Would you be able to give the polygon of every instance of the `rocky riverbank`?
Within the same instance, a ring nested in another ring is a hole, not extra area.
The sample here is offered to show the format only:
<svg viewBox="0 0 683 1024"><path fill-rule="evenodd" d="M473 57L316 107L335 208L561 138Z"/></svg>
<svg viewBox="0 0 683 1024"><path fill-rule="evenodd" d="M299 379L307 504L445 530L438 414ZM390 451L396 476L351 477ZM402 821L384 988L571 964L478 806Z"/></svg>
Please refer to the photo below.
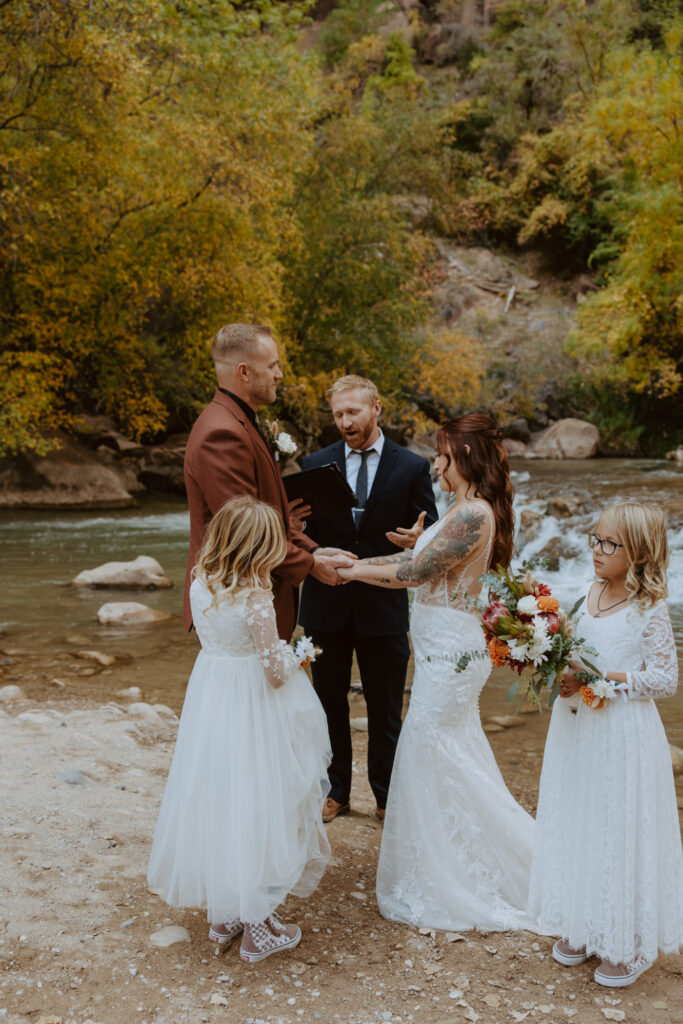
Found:
<svg viewBox="0 0 683 1024"><path fill-rule="evenodd" d="M374 803L365 779L366 738L362 697L352 693L354 768L353 813L329 826L334 858L320 888L309 901L291 900L286 911L303 925L304 939L296 951L251 968L239 963L236 949L214 958L201 912L169 909L146 885L145 873L151 835L172 753L187 675L196 651L195 641L174 624L158 627L168 631L164 652L153 659L79 649L77 636L50 654L23 649L5 639L0 657L0 684L21 689L0 705L0 729L3 812L0 862L5 887L0 904L0 1019L13 1024L187 1024L228 1021L250 1024L293 1024L301 1019L346 1024L477 1022L495 1024L513 1021L600 1024L606 1020L669 1024L683 1019L683 958L665 956L631 989L610 994L590 982L590 965L565 971L550 958L551 939L524 933L432 934L385 922L378 914L372 892L382 827L371 817ZM533 814L548 714L512 715L504 699L505 686L493 683L482 694L482 712L500 768L517 799Z"/></svg>

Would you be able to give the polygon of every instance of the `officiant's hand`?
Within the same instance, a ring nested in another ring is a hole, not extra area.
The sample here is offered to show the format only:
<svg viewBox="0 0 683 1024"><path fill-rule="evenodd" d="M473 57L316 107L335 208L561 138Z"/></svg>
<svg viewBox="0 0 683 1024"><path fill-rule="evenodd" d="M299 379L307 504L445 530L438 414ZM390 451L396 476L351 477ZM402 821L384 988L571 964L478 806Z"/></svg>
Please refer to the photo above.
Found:
<svg viewBox="0 0 683 1024"><path fill-rule="evenodd" d="M337 570L349 567L357 559L356 555L337 548L321 548L316 549L314 553L314 563L310 573L313 577L326 584L333 586L348 582L339 575Z"/></svg>
<svg viewBox="0 0 683 1024"><path fill-rule="evenodd" d="M305 505L302 498L296 498L289 502L289 518L292 528L298 530L303 530L306 524L306 520L310 515L312 510L310 505Z"/></svg>
<svg viewBox="0 0 683 1024"><path fill-rule="evenodd" d="M413 549L424 529L424 521L427 513L423 510L419 515L417 520L411 528L404 528L400 527L394 532L387 532L385 535L390 542L399 547L406 549Z"/></svg>

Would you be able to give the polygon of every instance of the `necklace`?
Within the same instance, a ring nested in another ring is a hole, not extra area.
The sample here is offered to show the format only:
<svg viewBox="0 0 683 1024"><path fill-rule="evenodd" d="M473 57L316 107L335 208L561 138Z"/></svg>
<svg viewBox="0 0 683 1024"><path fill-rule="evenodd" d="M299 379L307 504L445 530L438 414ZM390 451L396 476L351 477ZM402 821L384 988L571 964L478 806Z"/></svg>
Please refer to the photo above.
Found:
<svg viewBox="0 0 683 1024"><path fill-rule="evenodd" d="M629 600L628 597L612 604L602 609L600 607L600 599L604 593L609 581L607 581L604 585L597 599L597 609L594 617L597 618L601 617L601 613L604 613Z"/></svg>

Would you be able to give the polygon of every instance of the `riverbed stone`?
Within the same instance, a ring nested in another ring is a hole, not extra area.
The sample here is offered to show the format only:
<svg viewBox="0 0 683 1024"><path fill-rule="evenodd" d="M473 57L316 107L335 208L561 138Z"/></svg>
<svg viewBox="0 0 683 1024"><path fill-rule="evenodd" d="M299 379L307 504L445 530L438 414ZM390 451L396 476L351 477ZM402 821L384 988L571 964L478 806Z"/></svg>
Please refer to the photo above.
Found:
<svg viewBox="0 0 683 1024"><path fill-rule="evenodd" d="M679 464L683 464L683 445L679 445L676 449L666 452L666 459L673 461Z"/></svg>
<svg viewBox="0 0 683 1024"><path fill-rule="evenodd" d="M150 943L155 946L165 948L174 944L182 942L190 942L191 938L188 930L181 926L168 926L155 932L150 935Z"/></svg>
<svg viewBox="0 0 683 1024"><path fill-rule="evenodd" d="M0 688L0 703L9 703L18 700L24 699L25 695L19 686L13 685L6 685Z"/></svg>
<svg viewBox="0 0 683 1024"><path fill-rule="evenodd" d="M569 518L576 514L580 510L581 504L581 500L572 495L557 495L549 500L546 505L546 514L554 516L556 518Z"/></svg>
<svg viewBox="0 0 683 1024"><path fill-rule="evenodd" d="M94 650L79 650L74 656L81 659L97 663L103 666L108 666L113 665L116 661L116 657Z"/></svg>
<svg viewBox="0 0 683 1024"><path fill-rule="evenodd" d="M155 623L168 620L173 616L138 602L108 602L101 606L96 614L100 624L117 626Z"/></svg>
<svg viewBox="0 0 683 1024"><path fill-rule="evenodd" d="M526 454L526 458L553 459L587 459L593 457L597 452L600 440L600 434L594 424L574 418L566 418L557 421L545 430L533 435Z"/></svg>
<svg viewBox="0 0 683 1024"><path fill-rule="evenodd" d="M129 562L110 562L90 570L81 571L73 580L72 585L79 587L106 588L149 589L167 588L173 586L173 582L166 576L163 569L157 560L148 556L141 555Z"/></svg>
<svg viewBox="0 0 683 1024"><path fill-rule="evenodd" d="M136 686L131 686L131 687L120 690L116 692L115 696L125 699L137 702L142 701L143 694L141 689Z"/></svg>
<svg viewBox="0 0 683 1024"><path fill-rule="evenodd" d="M504 438L502 443L507 451L509 457L514 458L522 458L526 457L528 449L528 445L521 441L510 438Z"/></svg>

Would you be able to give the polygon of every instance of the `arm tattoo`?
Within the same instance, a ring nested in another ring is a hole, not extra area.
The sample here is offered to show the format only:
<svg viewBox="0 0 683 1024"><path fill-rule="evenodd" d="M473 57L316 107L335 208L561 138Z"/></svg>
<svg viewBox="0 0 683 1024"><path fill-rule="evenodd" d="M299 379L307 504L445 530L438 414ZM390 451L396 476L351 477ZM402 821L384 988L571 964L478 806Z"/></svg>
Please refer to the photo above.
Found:
<svg viewBox="0 0 683 1024"><path fill-rule="evenodd" d="M363 563L367 565L379 565L394 564L409 561L412 559L412 551L408 550L405 550L392 555L372 557L363 559Z"/></svg>
<svg viewBox="0 0 683 1024"><path fill-rule="evenodd" d="M396 576L399 581L422 584L438 574L446 571L467 557L478 544L487 517L480 510L466 509L452 515L444 525L434 541L430 543L413 559L398 568Z"/></svg>

